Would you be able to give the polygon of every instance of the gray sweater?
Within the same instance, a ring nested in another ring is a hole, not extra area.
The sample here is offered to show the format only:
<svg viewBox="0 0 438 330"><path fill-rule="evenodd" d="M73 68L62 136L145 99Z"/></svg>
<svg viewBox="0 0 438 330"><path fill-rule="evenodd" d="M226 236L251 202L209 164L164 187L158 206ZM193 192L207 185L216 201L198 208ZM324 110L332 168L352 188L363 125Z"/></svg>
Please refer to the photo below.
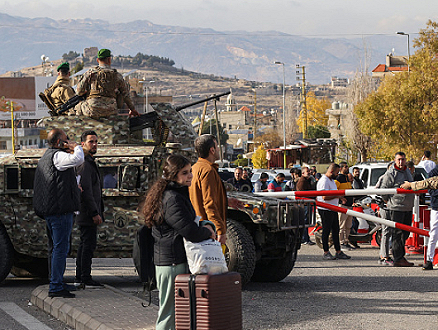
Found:
<svg viewBox="0 0 438 330"><path fill-rule="evenodd" d="M381 183L380 188L398 188L406 181L412 182L413 180L410 170L407 168L403 169L396 168L393 163L384 175ZM412 211L414 204L414 195L410 194L400 194L396 195L388 195L382 196L385 201L387 201L387 206L389 210L402 211Z"/></svg>

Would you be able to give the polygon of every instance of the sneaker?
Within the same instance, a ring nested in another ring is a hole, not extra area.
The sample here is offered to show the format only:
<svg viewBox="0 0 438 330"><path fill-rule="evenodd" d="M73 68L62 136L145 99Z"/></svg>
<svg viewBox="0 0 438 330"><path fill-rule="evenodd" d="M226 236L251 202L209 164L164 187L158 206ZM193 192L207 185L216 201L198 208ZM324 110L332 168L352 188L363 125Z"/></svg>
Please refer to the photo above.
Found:
<svg viewBox="0 0 438 330"><path fill-rule="evenodd" d="M103 284L100 283L91 279L87 281L84 281L83 284L87 287L103 287Z"/></svg>
<svg viewBox="0 0 438 330"><path fill-rule="evenodd" d="M309 240L307 243L309 245L315 245L316 243L312 241Z"/></svg>
<svg viewBox="0 0 438 330"><path fill-rule="evenodd" d="M326 260L334 260L337 258L335 257L329 252L323 254L323 259Z"/></svg>
<svg viewBox="0 0 438 330"><path fill-rule="evenodd" d="M427 261L423 266L423 268L421 269L426 270L433 270L433 265L432 261Z"/></svg>
<svg viewBox="0 0 438 330"><path fill-rule="evenodd" d="M348 242L347 244L341 244L341 251L350 251L353 249L349 246Z"/></svg>
<svg viewBox="0 0 438 330"><path fill-rule="evenodd" d="M393 266L393 260L391 258L387 258L387 259L384 258L380 260L380 264L384 266Z"/></svg>
<svg viewBox="0 0 438 330"><path fill-rule="evenodd" d="M338 251L335 256L336 256L337 259L350 259L351 257L347 255L343 252L342 251L338 253Z"/></svg>
<svg viewBox="0 0 438 330"><path fill-rule="evenodd" d="M351 244L347 243L346 244L350 249L354 250L357 248Z"/></svg>
<svg viewBox="0 0 438 330"><path fill-rule="evenodd" d="M355 249L359 249L360 247L357 242L350 242L351 246L355 248Z"/></svg>
<svg viewBox="0 0 438 330"><path fill-rule="evenodd" d="M63 289L64 290L54 292L50 292L49 291L48 296L52 298L54 297L71 298L75 298L75 294L71 293L67 290Z"/></svg>

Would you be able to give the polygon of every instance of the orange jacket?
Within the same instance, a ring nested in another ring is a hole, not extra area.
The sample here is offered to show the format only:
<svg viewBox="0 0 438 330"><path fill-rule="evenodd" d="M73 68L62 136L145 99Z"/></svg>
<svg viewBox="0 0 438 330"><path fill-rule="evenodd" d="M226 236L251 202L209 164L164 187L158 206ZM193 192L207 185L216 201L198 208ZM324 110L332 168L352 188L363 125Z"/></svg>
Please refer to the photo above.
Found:
<svg viewBox="0 0 438 330"><path fill-rule="evenodd" d="M192 166L193 177L191 186L189 188L190 198L197 215L201 216L203 220L207 220L211 221L215 224L218 236L226 233L227 196L224 186L218 172L218 165L210 162L200 157L197 162Z"/></svg>

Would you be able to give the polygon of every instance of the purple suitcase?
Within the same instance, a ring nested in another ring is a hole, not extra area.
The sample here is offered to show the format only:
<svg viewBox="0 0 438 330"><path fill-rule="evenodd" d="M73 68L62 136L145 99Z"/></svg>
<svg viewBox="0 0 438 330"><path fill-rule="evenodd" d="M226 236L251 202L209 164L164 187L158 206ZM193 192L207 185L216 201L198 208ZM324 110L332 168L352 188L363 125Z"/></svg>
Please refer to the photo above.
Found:
<svg viewBox="0 0 438 330"><path fill-rule="evenodd" d="M229 272L224 274L212 275L200 275L182 274L177 276L175 282L175 321L177 330L242 330L241 275L235 272Z"/></svg>

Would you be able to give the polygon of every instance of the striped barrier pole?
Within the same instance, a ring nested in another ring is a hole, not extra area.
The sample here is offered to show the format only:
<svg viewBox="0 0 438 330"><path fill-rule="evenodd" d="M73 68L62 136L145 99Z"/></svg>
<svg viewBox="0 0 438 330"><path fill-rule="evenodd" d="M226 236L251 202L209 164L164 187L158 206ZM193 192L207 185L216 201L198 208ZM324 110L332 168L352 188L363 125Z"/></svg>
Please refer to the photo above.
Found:
<svg viewBox="0 0 438 330"><path fill-rule="evenodd" d="M311 201L315 202L317 206L321 207L337 212L342 213L367 220L394 228L415 233L420 235L429 237L429 231L422 229L413 227L403 224L384 219L375 216L360 212L355 211L341 207L326 203L317 201L311 199ZM301 200L310 200L310 199L300 197L294 197L290 196L289 195L290 199Z"/></svg>
<svg viewBox="0 0 438 330"><path fill-rule="evenodd" d="M292 196L299 197L306 197L329 196L347 196L370 195L384 195L407 194L416 194L427 193L427 190L419 190L417 191L401 189L402 188L392 188L380 189L374 188L372 189L358 189L336 190L305 191L292 191L270 192L255 192L254 195L278 198L284 198Z"/></svg>

